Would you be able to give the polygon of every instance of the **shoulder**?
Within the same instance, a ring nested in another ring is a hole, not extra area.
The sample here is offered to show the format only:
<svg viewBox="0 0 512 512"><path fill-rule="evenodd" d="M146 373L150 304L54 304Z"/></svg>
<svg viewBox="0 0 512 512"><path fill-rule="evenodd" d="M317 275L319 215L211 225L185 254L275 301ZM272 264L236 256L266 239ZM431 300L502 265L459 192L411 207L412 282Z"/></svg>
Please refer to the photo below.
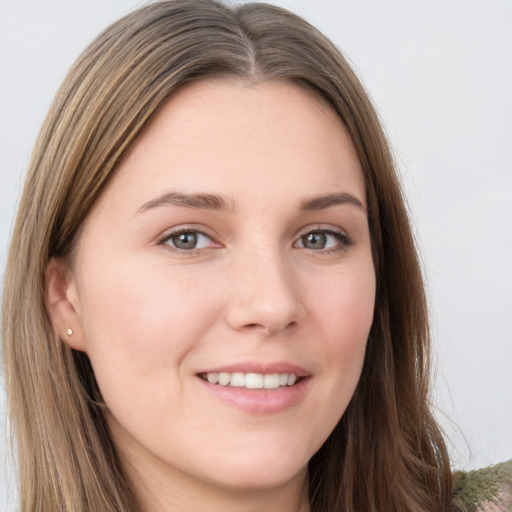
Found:
<svg viewBox="0 0 512 512"><path fill-rule="evenodd" d="M452 512L512 512L512 459L510 461L473 471L458 471L454 473L454 496L452 504Z"/></svg>

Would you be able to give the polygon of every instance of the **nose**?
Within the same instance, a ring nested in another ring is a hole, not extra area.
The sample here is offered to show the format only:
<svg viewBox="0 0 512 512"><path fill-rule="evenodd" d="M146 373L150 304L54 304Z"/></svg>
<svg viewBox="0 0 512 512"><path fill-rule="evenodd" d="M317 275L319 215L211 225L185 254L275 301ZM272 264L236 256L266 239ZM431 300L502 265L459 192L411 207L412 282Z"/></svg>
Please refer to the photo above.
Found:
<svg viewBox="0 0 512 512"><path fill-rule="evenodd" d="M306 310L301 300L299 285L290 264L275 250L273 255L266 251L252 252L239 257L239 261L234 270L230 287L232 292L227 317L229 325L237 331L258 331L269 337L288 329L302 325L306 317Z"/></svg>

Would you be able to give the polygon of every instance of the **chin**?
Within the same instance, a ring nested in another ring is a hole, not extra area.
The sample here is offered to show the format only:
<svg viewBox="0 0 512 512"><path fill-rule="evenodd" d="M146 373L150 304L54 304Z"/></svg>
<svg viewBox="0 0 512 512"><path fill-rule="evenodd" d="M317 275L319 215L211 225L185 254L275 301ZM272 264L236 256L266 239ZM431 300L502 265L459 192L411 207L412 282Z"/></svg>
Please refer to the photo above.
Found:
<svg viewBox="0 0 512 512"><path fill-rule="evenodd" d="M220 482L217 482L217 486L239 492L249 492L268 491L280 488L295 482L306 482L307 467L296 473L290 473L270 471L265 474L258 474L253 471L241 472L228 478L224 479Z"/></svg>
<svg viewBox="0 0 512 512"><path fill-rule="evenodd" d="M266 490L281 487L293 482L300 482L305 481L307 474L307 462L302 461L290 460L288 454L288 459L281 457L279 461L274 457L270 457L251 462L250 461L232 460L227 459L217 466L215 474L211 476L215 479L217 485L239 491L251 491Z"/></svg>

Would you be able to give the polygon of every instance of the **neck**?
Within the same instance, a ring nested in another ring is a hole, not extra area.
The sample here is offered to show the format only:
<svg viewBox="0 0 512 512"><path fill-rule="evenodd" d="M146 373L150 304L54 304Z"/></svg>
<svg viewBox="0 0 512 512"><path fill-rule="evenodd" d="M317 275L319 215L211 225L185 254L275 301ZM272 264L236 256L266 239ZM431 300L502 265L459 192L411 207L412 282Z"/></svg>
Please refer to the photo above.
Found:
<svg viewBox="0 0 512 512"><path fill-rule="evenodd" d="M176 474L158 475L146 472L142 476L140 471L130 475L140 499L142 512L188 512L192 510L199 512L311 512L307 496L307 471L305 470L288 481L270 488L254 489L234 489L190 478L186 475ZM136 472L134 467L131 473Z"/></svg>
<svg viewBox="0 0 512 512"><path fill-rule="evenodd" d="M308 482L307 465L294 471L290 469L290 477L285 479L279 471L273 476L272 467L268 467L269 472L254 468L254 479L247 472L247 466L240 475L235 471L233 477L210 470L203 473L197 471L189 472L193 464L175 465L151 453L128 435L118 435L117 423L112 417L109 422L113 437L117 439L116 446L118 455L125 472L131 482L139 502L138 512L213 512L310 512L308 496Z"/></svg>
<svg viewBox="0 0 512 512"><path fill-rule="evenodd" d="M286 481L277 484L257 487L234 487L200 479L171 467L160 460L142 460L134 453L125 451L121 448L118 452L123 466L133 486L140 503L139 512L188 512L192 510L199 512L310 512L308 493L307 466Z"/></svg>

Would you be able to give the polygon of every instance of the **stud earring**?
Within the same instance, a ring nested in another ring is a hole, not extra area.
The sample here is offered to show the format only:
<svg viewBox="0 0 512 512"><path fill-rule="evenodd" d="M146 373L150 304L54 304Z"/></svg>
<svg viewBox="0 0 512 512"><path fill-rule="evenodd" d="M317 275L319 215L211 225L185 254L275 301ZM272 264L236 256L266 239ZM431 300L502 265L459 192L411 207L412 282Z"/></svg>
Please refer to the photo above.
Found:
<svg viewBox="0 0 512 512"><path fill-rule="evenodd" d="M66 332L68 336L72 336L73 332L74 331L70 328L69 327L66 331Z"/></svg>

